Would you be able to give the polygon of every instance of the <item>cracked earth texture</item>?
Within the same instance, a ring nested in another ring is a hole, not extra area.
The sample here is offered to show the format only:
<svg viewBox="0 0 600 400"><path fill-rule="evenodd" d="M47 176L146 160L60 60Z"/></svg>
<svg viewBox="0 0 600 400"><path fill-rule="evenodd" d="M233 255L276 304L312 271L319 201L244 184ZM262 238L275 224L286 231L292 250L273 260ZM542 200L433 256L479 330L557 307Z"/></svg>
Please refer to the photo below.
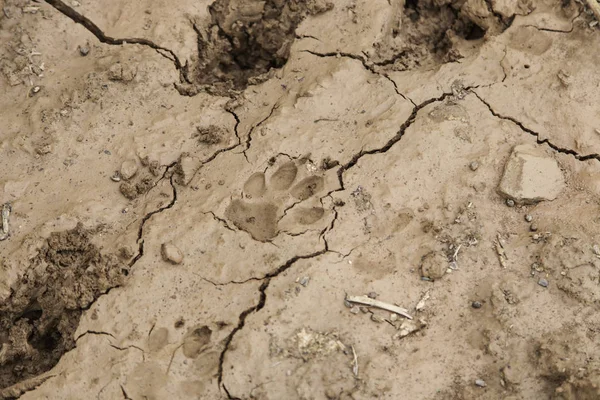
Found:
<svg viewBox="0 0 600 400"><path fill-rule="evenodd" d="M600 112L600 33L591 13L581 2L548 0L388 1L125 1L0 0L0 201L11 205L9 238L0 241L0 398L7 399L562 399L600 399L599 313L600 295ZM566 183L555 200L509 207L497 189L506 163L517 145L527 145L558 165ZM353 306L345 296L367 295L407 309L415 324L381 309Z"/></svg>

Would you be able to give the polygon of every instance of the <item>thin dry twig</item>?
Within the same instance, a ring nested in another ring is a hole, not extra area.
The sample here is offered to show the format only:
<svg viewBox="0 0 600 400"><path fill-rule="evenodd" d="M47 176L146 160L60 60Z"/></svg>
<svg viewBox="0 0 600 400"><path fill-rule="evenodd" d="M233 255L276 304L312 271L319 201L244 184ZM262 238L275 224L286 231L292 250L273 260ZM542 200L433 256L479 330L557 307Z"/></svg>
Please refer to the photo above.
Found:
<svg viewBox="0 0 600 400"><path fill-rule="evenodd" d="M358 366L358 362L357 355L355 351L354 346L351 346L351 347L353 354L353 372L356 378L357 376L358 378L358 371L359 373Z"/></svg>
<svg viewBox="0 0 600 400"><path fill-rule="evenodd" d="M367 296L349 296L345 299L350 302L378 308L401 315L409 319L413 318L408 312L406 309L387 303L373 299L372 299Z"/></svg>

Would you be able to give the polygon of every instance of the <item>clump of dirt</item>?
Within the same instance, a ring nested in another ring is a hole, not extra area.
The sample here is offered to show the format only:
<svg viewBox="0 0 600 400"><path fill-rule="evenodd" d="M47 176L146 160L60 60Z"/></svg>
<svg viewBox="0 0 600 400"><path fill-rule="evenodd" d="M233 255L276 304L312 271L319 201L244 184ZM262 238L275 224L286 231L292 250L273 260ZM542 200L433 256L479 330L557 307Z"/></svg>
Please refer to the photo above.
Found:
<svg viewBox="0 0 600 400"><path fill-rule="evenodd" d="M258 76L266 73L272 68L280 68L287 62L291 45L295 38L295 31L300 22L308 15L315 15L332 9L334 4L319 0L273 0L261 1L217 0L209 8L212 19L211 25L204 31L196 27L198 35L198 61L188 75L188 79L197 86L209 85L212 92L221 93L232 89L242 90L255 81Z"/></svg>
<svg viewBox="0 0 600 400"><path fill-rule="evenodd" d="M598 376L599 364L593 356L589 356L589 348L595 347L593 335L586 337L582 335L581 327L575 323L567 326L562 330L548 335L540 340L535 348L532 359L535 369L548 384L551 393L549 398L565 400L584 399L597 399L600 394L600 388Z"/></svg>
<svg viewBox="0 0 600 400"><path fill-rule="evenodd" d="M102 254L99 248L91 242L91 233L78 224L73 230L52 233L36 257L31 260L31 266L14 289L10 298L0 306L0 342L2 346L0 353L0 388L5 388L25 379L38 375L52 368L64 353L74 347L75 341L73 335L79 323L81 312L92 304L95 299L110 289L121 284L128 271L118 260L116 256Z"/></svg>
<svg viewBox="0 0 600 400"><path fill-rule="evenodd" d="M198 130L191 136L197 139L199 143L207 145L212 145L219 144L223 139L225 132L218 126L211 125L207 127L203 127L199 126L196 129Z"/></svg>
<svg viewBox="0 0 600 400"><path fill-rule="evenodd" d="M133 200L142 195L147 193L154 185L154 181L152 177L147 176L140 179L137 183L125 182L121 183L119 187L120 192L129 200Z"/></svg>
<svg viewBox="0 0 600 400"><path fill-rule="evenodd" d="M392 33L391 43L376 43L378 59L376 65L387 66L394 70L409 70L437 65L458 60L463 57L457 45L460 41L480 39L487 35L496 35L508 28L517 13L526 13L530 11L525 1L520 0L514 4L512 8L500 12L494 9L492 4L483 0L470 1L406 0L404 4L404 12L400 14L400 19Z"/></svg>

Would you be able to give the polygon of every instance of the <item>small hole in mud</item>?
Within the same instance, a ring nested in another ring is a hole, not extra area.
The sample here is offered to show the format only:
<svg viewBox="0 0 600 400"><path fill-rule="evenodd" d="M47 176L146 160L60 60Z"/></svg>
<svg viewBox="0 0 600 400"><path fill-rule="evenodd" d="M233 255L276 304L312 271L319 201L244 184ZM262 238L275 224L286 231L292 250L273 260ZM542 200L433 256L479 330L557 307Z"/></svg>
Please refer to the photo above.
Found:
<svg viewBox="0 0 600 400"><path fill-rule="evenodd" d="M34 337L37 335L33 334L30 342L31 346L39 351L51 351L57 348L62 340L62 335L55 329L50 330L47 334L40 337Z"/></svg>
<svg viewBox="0 0 600 400"><path fill-rule="evenodd" d="M480 39L484 37L486 32L484 29L479 26L475 24L473 24L470 29L467 33L465 37L466 40L476 40Z"/></svg>
<svg viewBox="0 0 600 400"><path fill-rule="evenodd" d="M525 64L524 67L525 69L529 69L530 67L530 65L529 64Z"/></svg>
<svg viewBox="0 0 600 400"><path fill-rule="evenodd" d="M250 84L255 84L267 78L266 74L272 68L281 68L287 62L298 25L308 16L313 16L329 11L335 6L329 2L316 2L269 0L246 6L241 2L242 7L230 5L230 0L216 0L208 8L211 20L210 26L198 30L198 60L202 60L188 70L187 79L200 87L210 86L211 93L222 93L232 89L243 90ZM190 89L192 94L195 89Z"/></svg>
<svg viewBox="0 0 600 400"><path fill-rule="evenodd" d="M409 19L413 22L419 21L418 20L420 16L418 10L418 0L406 0L405 5L405 12Z"/></svg>
<svg viewBox="0 0 600 400"><path fill-rule="evenodd" d="M175 322L174 327L177 329L181 328L185 325L185 321L183 319L179 319L179 320Z"/></svg>
<svg viewBox="0 0 600 400"><path fill-rule="evenodd" d="M36 310L25 311L27 312L23 313L22 318L25 318L31 321L34 321L40 319L43 313L44 312L40 309L36 309Z"/></svg>

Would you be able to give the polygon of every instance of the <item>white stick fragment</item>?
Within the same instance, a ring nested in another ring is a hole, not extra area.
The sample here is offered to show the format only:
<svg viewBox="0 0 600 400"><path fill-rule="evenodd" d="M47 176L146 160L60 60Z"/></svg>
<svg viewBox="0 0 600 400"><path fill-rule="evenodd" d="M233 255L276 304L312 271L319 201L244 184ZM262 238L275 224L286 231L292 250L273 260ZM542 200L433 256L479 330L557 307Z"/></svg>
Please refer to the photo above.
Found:
<svg viewBox="0 0 600 400"><path fill-rule="evenodd" d="M8 238L9 234L9 218L11 210L11 207L9 203L7 203L2 206L1 215L0 237L0 241L2 241Z"/></svg>
<svg viewBox="0 0 600 400"><path fill-rule="evenodd" d="M409 315L407 310L392 304L386 303L373 299L372 299L367 296L349 296L345 299L351 303L355 303L363 305L370 306L389 311L405 317L409 319L413 319L412 315Z"/></svg>
<svg viewBox="0 0 600 400"><path fill-rule="evenodd" d="M457 261L458 254L462 246L462 244L458 245L453 255L453 261Z"/></svg>
<svg viewBox="0 0 600 400"><path fill-rule="evenodd" d="M416 311L420 311L423 310L426 304L426 301L430 298L430 294L429 291L427 291L420 300L417 304L415 308Z"/></svg>
<svg viewBox="0 0 600 400"><path fill-rule="evenodd" d="M358 362L357 355L353 346L351 346L351 347L353 354L353 374L356 376L354 377L358 377Z"/></svg>

